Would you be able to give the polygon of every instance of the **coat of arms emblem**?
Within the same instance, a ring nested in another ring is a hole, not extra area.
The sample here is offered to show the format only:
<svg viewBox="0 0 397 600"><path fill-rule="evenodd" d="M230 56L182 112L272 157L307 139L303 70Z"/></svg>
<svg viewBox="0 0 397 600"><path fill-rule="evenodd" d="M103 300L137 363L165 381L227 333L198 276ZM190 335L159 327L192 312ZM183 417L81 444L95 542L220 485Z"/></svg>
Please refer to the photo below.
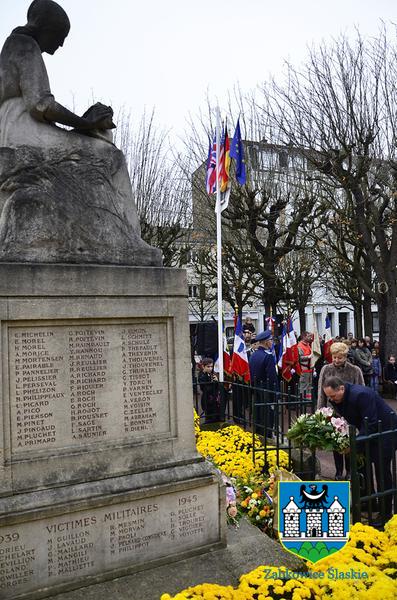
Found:
<svg viewBox="0 0 397 600"><path fill-rule="evenodd" d="M350 525L350 495L349 482L320 481L300 482L279 482L278 500L279 530L280 541L286 549L314 563L342 549L347 544Z"/></svg>

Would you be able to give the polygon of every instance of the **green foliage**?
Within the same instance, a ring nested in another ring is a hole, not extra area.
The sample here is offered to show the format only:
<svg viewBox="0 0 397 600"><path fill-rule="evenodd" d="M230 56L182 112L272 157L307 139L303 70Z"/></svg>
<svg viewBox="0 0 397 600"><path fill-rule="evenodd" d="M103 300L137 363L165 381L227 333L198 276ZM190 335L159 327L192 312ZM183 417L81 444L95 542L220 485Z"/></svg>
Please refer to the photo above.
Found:
<svg viewBox="0 0 397 600"><path fill-rule="evenodd" d="M343 435L337 431L331 422L331 417L326 416L317 410L314 414L305 414L300 416L294 423L288 432L287 437L293 442L294 446L298 446L305 447L310 449L334 450L340 451L349 446L349 440L348 435Z"/></svg>
<svg viewBox="0 0 397 600"><path fill-rule="evenodd" d="M317 542L315 545L310 542L305 542L301 545L299 549L295 548L291 548L290 550L295 553L302 557L314 563L338 551L340 549L332 547L328 549L324 542Z"/></svg>

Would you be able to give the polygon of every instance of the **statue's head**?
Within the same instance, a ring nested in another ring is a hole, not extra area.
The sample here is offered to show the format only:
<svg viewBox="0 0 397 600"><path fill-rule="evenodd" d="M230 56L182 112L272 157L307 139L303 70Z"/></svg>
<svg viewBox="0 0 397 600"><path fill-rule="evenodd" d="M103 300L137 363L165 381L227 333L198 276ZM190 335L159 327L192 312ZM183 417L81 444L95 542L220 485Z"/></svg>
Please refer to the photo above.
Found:
<svg viewBox="0 0 397 600"><path fill-rule="evenodd" d="M28 22L28 26L39 45L42 52L46 52L53 55L57 49L63 45L64 41L70 30L70 22L68 16L61 6L52 0L34 0L30 6L27 14Z"/></svg>

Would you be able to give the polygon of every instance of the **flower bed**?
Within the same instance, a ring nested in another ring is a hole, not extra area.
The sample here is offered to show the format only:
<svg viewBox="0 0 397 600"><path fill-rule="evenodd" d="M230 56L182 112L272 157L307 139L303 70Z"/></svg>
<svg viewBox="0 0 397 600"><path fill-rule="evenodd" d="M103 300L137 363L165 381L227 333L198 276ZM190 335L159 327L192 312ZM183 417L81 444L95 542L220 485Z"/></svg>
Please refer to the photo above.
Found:
<svg viewBox="0 0 397 600"><path fill-rule="evenodd" d="M254 475L260 475L263 470L265 462L264 448L259 436L255 435L254 438L256 452L256 463L253 462L253 438L252 433L246 432L238 426L229 426L216 431L203 431L196 428L197 449L204 456L209 459L223 472L229 477L244 479ZM288 467L288 454L281 450L267 446L266 451L266 457L270 473L278 466L283 467Z"/></svg>
<svg viewBox="0 0 397 600"><path fill-rule="evenodd" d="M261 566L247 574L242 575L237 588L206 583L184 590L174 596L163 594L160 600L303 600L301 599L318 600L322 598L336 600L394 600L397 596L397 514L387 524L383 533L373 528L357 523L351 529L349 541L345 547L337 553L314 564L308 563L308 571L304 573L294 573L284 567Z"/></svg>
<svg viewBox="0 0 397 600"><path fill-rule="evenodd" d="M260 437L245 431L240 426L229 426L216 431L202 431L197 413L194 418L197 448L202 455L212 461L214 465L222 471L226 487L226 511L228 522L236 525L243 514L255 525L270 536L274 537L273 524L274 513L272 500L273 478L271 474L277 467L288 467L288 453L270 446L266 446L266 461L270 476L263 473L265 462L265 450ZM255 464L253 460L253 443L257 452Z"/></svg>

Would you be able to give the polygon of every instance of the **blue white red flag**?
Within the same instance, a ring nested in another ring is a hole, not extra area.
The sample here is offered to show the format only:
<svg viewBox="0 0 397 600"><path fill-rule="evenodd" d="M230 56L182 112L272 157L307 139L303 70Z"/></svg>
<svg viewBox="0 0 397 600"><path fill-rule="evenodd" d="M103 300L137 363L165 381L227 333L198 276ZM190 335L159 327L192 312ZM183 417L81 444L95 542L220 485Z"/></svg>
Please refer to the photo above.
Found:
<svg viewBox="0 0 397 600"><path fill-rule="evenodd" d="M294 370L299 376L301 373L301 368L299 362L299 355L297 342L294 330L293 329L292 319L288 318L287 322L285 335L283 339L283 351L281 365L281 372L283 377L286 381L290 381Z"/></svg>
<svg viewBox="0 0 397 600"><path fill-rule="evenodd" d="M333 362L332 361L332 357L331 355L330 348L333 342L331 328L331 323L328 315L326 316L325 325L325 335L323 351L324 355L324 359L329 363Z"/></svg>
<svg viewBox="0 0 397 600"><path fill-rule="evenodd" d="M249 365L245 342L244 340L241 320L238 316L236 324L234 342L233 354L231 362L231 372L237 375L242 378L246 382L250 382L250 376Z"/></svg>

